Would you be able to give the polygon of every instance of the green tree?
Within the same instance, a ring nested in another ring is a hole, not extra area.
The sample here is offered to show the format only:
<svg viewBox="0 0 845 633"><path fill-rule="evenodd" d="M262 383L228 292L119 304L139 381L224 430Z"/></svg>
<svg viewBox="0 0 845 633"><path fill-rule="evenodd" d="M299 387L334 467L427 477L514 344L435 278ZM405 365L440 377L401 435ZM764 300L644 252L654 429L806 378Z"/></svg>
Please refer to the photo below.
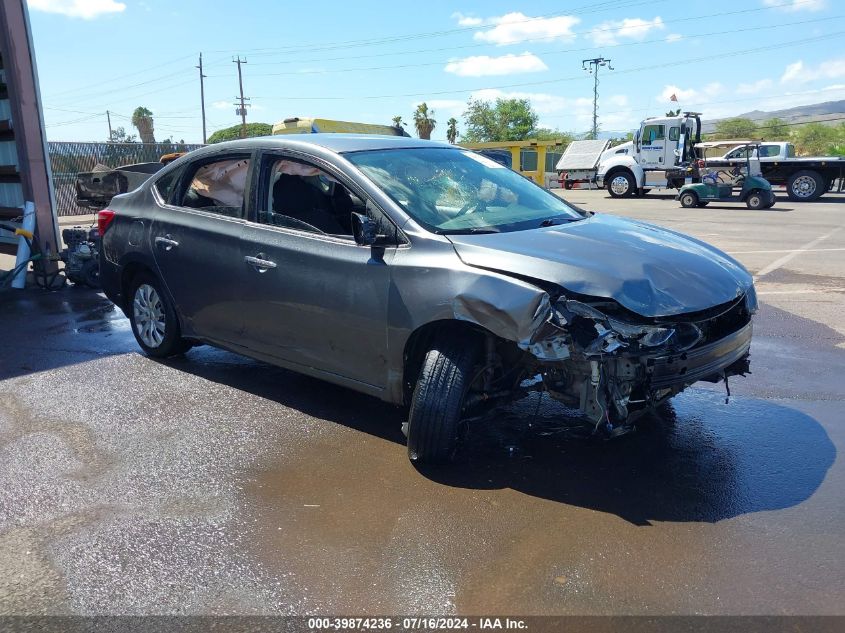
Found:
<svg viewBox="0 0 845 633"><path fill-rule="evenodd" d="M458 121L454 117L450 117L447 122L447 139L451 144L455 144L456 140L460 133L457 128Z"/></svg>
<svg viewBox="0 0 845 633"><path fill-rule="evenodd" d="M715 132L712 136L716 139L734 139L755 138L759 133L757 125L754 121L746 118L732 118L721 120L716 122L715 127Z"/></svg>
<svg viewBox="0 0 845 633"><path fill-rule="evenodd" d="M241 138L241 123L230 127L215 131L206 141L210 144L231 140L235 140ZM252 137L265 136L272 134L272 125L265 123L248 123L246 127L246 138Z"/></svg>
<svg viewBox="0 0 845 633"><path fill-rule="evenodd" d="M413 116L415 128L420 139L430 139L432 131L436 128L436 120L432 118L434 111L429 109L426 103L424 102L417 106Z"/></svg>
<svg viewBox="0 0 845 633"><path fill-rule="evenodd" d="M392 124L394 127L401 128L407 125L406 124L403 120L401 116L394 116L392 119Z"/></svg>
<svg viewBox="0 0 845 633"><path fill-rule="evenodd" d="M681 109L680 107L675 110L670 109L666 114L665 116L668 117L672 117L677 116L681 113Z"/></svg>
<svg viewBox="0 0 845 633"><path fill-rule="evenodd" d="M493 103L477 100L469 100L464 116L467 129L463 136L464 140L470 142L512 141L525 140L537 131L538 116L533 110L528 99L498 99Z"/></svg>
<svg viewBox="0 0 845 633"><path fill-rule="evenodd" d="M137 107L134 111L131 118L131 122L138 130L142 143L155 143L154 128L153 113L145 107Z"/></svg>
<svg viewBox="0 0 845 633"><path fill-rule="evenodd" d="M111 131L109 142L118 143L129 143L136 142L137 138L133 133L133 135L127 134L124 127L117 127Z"/></svg>
<svg viewBox="0 0 845 633"><path fill-rule="evenodd" d="M796 148L796 153L800 155L810 155L821 156L833 153L836 150L838 138L838 132L836 128L818 123L813 122L800 126L795 130L794 137L794 141Z"/></svg>
<svg viewBox="0 0 845 633"><path fill-rule="evenodd" d="M784 141L788 139L790 135L790 131L789 127L785 121L776 117L768 120L763 123L760 129L763 140L778 141Z"/></svg>
<svg viewBox="0 0 845 633"><path fill-rule="evenodd" d="M575 139L575 135L568 132L563 132L557 129L543 128L538 128L527 135L526 140L528 139L544 141L553 140L561 140L561 145L565 146Z"/></svg>

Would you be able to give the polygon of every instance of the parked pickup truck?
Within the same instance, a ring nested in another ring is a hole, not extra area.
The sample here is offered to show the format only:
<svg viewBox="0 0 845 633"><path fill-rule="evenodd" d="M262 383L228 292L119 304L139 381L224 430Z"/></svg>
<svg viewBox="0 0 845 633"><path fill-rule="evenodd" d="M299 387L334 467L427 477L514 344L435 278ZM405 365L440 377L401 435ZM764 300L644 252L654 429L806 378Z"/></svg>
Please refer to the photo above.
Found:
<svg viewBox="0 0 845 633"><path fill-rule="evenodd" d="M845 178L845 157L796 157L794 144L786 142L769 142L759 144L759 159L763 177L773 185L785 185L790 200L803 201L811 201L818 198L831 188L832 183L839 178ZM758 152L745 146L732 149L720 158L708 159L708 166L717 167L744 163L746 151Z"/></svg>

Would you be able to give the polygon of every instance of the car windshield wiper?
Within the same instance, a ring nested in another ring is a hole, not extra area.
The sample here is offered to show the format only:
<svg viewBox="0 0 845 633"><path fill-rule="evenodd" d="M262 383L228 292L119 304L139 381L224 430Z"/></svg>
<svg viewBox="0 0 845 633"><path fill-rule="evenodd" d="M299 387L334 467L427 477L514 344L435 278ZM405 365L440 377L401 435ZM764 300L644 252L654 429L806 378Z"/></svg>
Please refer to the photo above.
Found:
<svg viewBox="0 0 845 633"><path fill-rule="evenodd" d="M491 227L468 227L470 228L458 229L440 229L434 232L438 234L446 235L471 234L489 234L502 232L499 229Z"/></svg>
<svg viewBox="0 0 845 633"><path fill-rule="evenodd" d="M561 224L573 222L583 219L584 218L571 218L556 216L544 219L540 222L539 227L542 228L546 227L555 226Z"/></svg>

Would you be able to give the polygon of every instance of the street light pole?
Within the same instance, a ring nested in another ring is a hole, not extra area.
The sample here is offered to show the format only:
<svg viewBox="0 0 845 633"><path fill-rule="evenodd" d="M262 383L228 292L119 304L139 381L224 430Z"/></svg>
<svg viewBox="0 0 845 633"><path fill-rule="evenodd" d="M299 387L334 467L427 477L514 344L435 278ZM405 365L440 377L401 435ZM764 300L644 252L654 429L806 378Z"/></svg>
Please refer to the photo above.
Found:
<svg viewBox="0 0 845 633"><path fill-rule="evenodd" d="M605 66L610 70L615 70L610 64L611 60L601 57L582 60L582 69L587 71L594 76L594 93L593 106L592 127L590 135L591 139L597 139L598 133L598 119L597 115L598 101L598 87L599 83L598 78L600 67Z"/></svg>

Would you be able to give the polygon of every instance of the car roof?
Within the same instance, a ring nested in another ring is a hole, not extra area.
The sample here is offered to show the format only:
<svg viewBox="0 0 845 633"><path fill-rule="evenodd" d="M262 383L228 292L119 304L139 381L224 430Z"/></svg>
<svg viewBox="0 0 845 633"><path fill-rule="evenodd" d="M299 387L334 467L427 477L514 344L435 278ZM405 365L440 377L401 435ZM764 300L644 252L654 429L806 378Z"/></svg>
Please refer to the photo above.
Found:
<svg viewBox="0 0 845 633"><path fill-rule="evenodd" d="M277 148L293 148L306 149L310 147L319 147L337 153L376 150L407 148L455 148L454 145L442 142L395 136L342 133L318 133L316 134L277 135L237 140L220 143L209 146L217 149L230 148L270 149Z"/></svg>

